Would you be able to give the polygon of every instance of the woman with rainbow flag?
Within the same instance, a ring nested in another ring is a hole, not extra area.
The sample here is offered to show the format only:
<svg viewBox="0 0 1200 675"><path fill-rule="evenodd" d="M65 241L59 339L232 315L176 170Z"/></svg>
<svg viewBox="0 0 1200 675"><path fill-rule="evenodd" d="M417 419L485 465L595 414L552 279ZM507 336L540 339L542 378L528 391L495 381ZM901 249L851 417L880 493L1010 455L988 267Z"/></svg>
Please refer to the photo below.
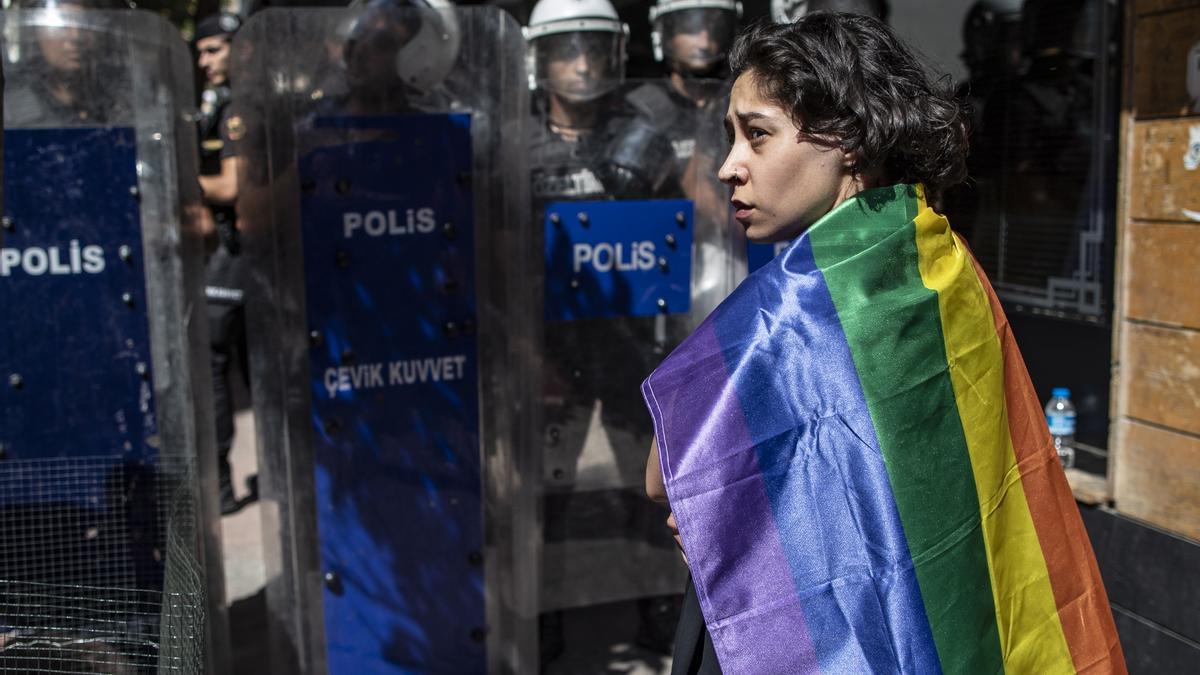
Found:
<svg viewBox="0 0 1200 675"><path fill-rule="evenodd" d="M784 253L746 279L648 378L642 388L657 430L646 478L650 495L667 501L694 581L676 645L675 673L1125 673L1124 659L1096 562L1009 325L990 284L964 244L928 204L965 177L966 134L962 113L947 86L930 80L913 54L879 20L847 14L814 13L788 25L759 25L740 38L730 60L736 78L725 123L732 147L719 176L731 189L736 218L754 242L794 240Z"/></svg>

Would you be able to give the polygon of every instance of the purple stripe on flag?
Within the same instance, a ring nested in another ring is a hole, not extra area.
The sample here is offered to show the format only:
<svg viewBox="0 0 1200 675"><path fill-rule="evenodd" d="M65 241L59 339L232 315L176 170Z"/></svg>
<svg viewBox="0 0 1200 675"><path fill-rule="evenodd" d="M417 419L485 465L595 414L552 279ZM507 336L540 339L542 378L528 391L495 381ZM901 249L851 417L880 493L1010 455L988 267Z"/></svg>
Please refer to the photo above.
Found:
<svg viewBox="0 0 1200 675"><path fill-rule="evenodd" d="M667 359L642 386L655 423L661 462L671 503L686 551L699 551L691 565L697 593L722 669L726 672L818 672L817 660L772 510L738 395L730 383L725 360L711 321L704 322L675 353L692 357ZM736 648L743 644L771 645L750 653ZM673 400L657 400L658 390ZM669 420L661 412L670 409Z"/></svg>

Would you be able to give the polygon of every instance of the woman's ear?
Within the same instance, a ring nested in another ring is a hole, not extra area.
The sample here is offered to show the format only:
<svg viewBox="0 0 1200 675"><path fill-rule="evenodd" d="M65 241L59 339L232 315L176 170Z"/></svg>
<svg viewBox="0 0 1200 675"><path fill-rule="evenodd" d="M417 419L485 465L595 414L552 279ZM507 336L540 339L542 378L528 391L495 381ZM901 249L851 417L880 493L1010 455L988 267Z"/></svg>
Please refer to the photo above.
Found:
<svg viewBox="0 0 1200 675"><path fill-rule="evenodd" d="M858 155L857 151L842 149L842 165L845 170L850 173L856 173L856 169L858 162Z"/></svg>

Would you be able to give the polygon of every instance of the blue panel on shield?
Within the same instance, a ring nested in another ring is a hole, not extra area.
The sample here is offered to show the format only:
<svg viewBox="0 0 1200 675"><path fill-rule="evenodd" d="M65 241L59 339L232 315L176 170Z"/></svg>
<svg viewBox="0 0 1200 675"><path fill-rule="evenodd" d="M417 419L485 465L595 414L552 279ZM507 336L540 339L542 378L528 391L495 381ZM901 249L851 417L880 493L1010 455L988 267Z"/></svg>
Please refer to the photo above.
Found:
<svg viewBox="0 0 1200 675"><path fill-rule="evenodd" d="M127 128L10 130L4 132L4 166L5 228L0 233L0 305L5 317L0 339L0 447L8 461L71 458L102 458L138 463L154 460L157 431L150 374L150 357L134 131ZM55 500L53 489L40 497Z"/></svg>
<svg viewBox="0 0 1200 675"><path fill-rule="evenodd" d="M782 241L768 244L760 244L751 242L747 242L748 273L752 273L758 269L764 266L780 254L790 245L791 241Z"/></svg>
<svg viewBox="0 0 1200 675"><path fill-rule="evenodd" d="M480 555L482 544L474 230L470 117L466 115L408 115L395 117L316 119L315 129L339 129L338 143L309 150L300 160L302 223L311 368L320 554L327 580L324 606L330 672L484 672L484 585ZM329 132L309 131L315 139Z"/></svg>
<svg viewBox="0 0 1200 675"><path fill-rule="evenodd" d="M588 201L554 202L545 206L545 316L547 320L569 320L591 318L685 313L689 310L693 229L693 203L689 200L646 200L642 201Z"/></svg>

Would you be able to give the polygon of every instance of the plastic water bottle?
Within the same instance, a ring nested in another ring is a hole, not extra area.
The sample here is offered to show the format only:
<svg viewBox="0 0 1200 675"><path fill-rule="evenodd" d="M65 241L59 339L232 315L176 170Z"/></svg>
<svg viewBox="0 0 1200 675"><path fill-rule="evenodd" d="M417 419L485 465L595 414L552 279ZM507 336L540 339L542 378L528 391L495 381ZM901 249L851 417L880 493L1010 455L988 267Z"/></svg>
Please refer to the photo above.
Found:
<svg viewBox="0 0 1200 675"><path fill-rule="evenodd" d="M1076 410L1069 398L1070 392L1068 388L1060 387L1052 389L1052 396L1045 407L1045 415L1057 454L1064 468L1070 468L1074 465L1075 457L1075 450L1073 446L1073 440L1076 424Z"/></svg>

